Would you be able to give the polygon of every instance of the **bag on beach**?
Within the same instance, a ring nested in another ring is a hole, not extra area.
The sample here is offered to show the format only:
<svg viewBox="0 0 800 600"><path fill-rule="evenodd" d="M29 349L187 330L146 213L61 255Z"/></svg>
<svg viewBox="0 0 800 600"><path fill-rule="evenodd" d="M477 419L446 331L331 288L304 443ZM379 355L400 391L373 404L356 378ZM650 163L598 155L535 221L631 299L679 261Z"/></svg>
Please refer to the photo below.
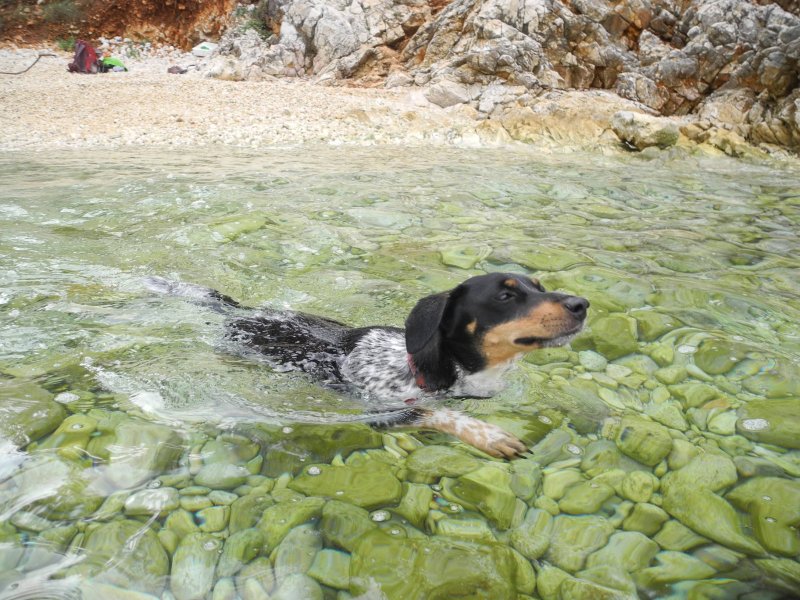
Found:
<svg viewBox="0 0 800 600"><path fill-rule="evenodd" d="M75 44L75 51L73 61L68 66L68 71L73 72L94 74L98 72L99 68L99 63L96 51L90 44L82 40L77 40Z"/></svg>

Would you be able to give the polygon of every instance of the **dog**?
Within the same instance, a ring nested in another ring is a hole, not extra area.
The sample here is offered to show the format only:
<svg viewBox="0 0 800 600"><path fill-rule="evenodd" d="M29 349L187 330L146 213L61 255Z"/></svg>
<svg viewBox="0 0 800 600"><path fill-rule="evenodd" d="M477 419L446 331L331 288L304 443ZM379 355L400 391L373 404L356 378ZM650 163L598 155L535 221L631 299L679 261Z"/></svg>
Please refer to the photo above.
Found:
<svg viewBox="0 0 800 600"><path fill-rule="evenodd" d="M232 315L226 323L226 335L250 354L254 353L282 370L302 370L324 385L360 395L371 409L384 411L370 423L377 426L403 426L431 429L450 434L496 458L512 458L526 451L525 444L503 429L451 409L431 407L433 401L446 397L491 397L503 388L502 377L520 357L536 349L564 345L582 330L590 303L584 298L545 290L539 280L513 273L491 273L470 278L449 291L426 296L415 305L405 322L405 329L386 326L351 327L338 321L300 312L245 308L232 298L209 288L152 277L148 279L148 286L156 291L188 297Z"/></svg>

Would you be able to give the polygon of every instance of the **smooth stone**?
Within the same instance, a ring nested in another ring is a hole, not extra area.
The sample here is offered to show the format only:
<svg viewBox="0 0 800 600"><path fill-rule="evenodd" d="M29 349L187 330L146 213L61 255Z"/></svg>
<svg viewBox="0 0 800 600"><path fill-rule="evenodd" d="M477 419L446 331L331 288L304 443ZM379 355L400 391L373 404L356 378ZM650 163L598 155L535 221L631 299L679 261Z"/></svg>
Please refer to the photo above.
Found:
<svg viewBox="0 0 800 600"><path fill-rule="evenodd" d="M209 493L208 498L216 505L223 505L228 506L232 504L240 497L237 494L220 490L214 490Z"/></svg>
<svg viewBox="0 0 800 600"><path fill-rule="evenodd" d="M507 529L511 526L515 512L517 498L510 489L511 475L503 469L488 465L455 479L443 478L442 483L443 489L442 493L449 501L459 503L472 510L477 510L493 523L498 529L503 530Z"/></svg>
<svg viewBox="0 0 800 600"><path fill-rule="evenodd" d="M430 510L430 505L433 500L433 492L428 485L412 483L404 483L403 486L404 493L398 506L395 510L398 514L404 517L417 528L421 528Z"/></svg>
<svg viewBox="0 0 800 600"><path fill-rule="evenodd" d="M248 598L262 598L269 600L270 598L269 594L275 589L276 581L272 565L269 559L263 555L254 559L242 568L235 578L236 587L243 599Z"/></svg>
<svg viewBox="0 0 800 600"><path fill-rule="evenodd" d="M211 598L211 600L237 600L237 595L234 581L229 577L222 577L217 582L214 587Z"/></svg>
<svg viewBox="0 0 800 600"><path fill-rule="evenodd" d="M579 363L585 368L590 371L604 371L609 361L602 355L591 350L585 350L578 353Z"/></svg>
<svg viewBox="0 0 800 600"><path fill-rule="evenodd" d="M796 557L800 552L800 539L796 528L800 525L800 482L776 477L760 477L750 480L735 488L725 496L736 507L750 513L754 534L759 541L768 551L785 556Z"/></svg>
<svg viewBox="0 0 800 600"><path fill-rule="evenodd" d="M290 530L320 516L326 501L322 498L309 497L295 502L288 502L276 504L267 508L263 513L257 525L258 529L265 535L265 551L270 552L278 545Z"/></svg>
<svg viewBox="0 0 800 600"><path fill-rule="evenodd" d="M722 455L706 453L697 455L689 464L679 470L669 473L661 479L661 488L663 496L663 508L672 516L697 533L730 548L752 555L763 555L764 551L756 541L744 534L736 511L727 501L714 493L737 482L737 474L733 461Z"/></svg>
<svg viewBox="0 0 800 600"><path fill-rule="evenodd" d="M595 350L609 360L614 360L638 351L637 323L635 319L623 314L612 314L595 320L591 325L591 334L594 344Z"/></svg>
<svg viewBox="0 0 800 600"><path fill-rule="evenodd" d="M218 462L235 464L242 462L246 462L254 458L258 455L260 449L260 445L243 436L232 434L224 434L213 440L210 440L203 445L201 452L204 464L220 463Z"/></svg>
<svg viewBox="0 0 800 600"><path fill-rule="evenodd" d="M364 537L353 552L350 567L351 580L350 591L353 595L363 594L376 584L387 598L428 598L481 597L491 590L491 597L498 600L517 599L516 559L508 547L496 543L471 541L454 538L418 537L408 538L391 536L380 530L374 530Z"/></svg>
<svg viewBox="0 0 800 600"><path fill-rule="evenodd" d="M636 319L639 338L644 341L649 342L656 340L666 333L679 326L680 322L674 317L656 311L648 310L636 310L629 312L631 316Z"/></svg>
<svg viewBox="0 0 800 600"><path fill-rule="evenodd" d="M402 485L395 475L393 466L376 461L358 467L344 466L336 466L321 464L308 466L289 483L289 488L305 494L332 498L368 509L397 504L402 494Z"/></svg>
<svg viewBox="0 0 800 600"><path fill-rule="evenodd" d="M673 400L669 400L659 403L648 403L645 407L644 412L655 421L667 427L681 431L685 431L690 428L684 416L679 403Z"/></svg>
<svg viewBox="0 0 800 600"><path fill-rule="evenodd" d="M673 346L665 343L659 343L653 345L649 350L649 355L659 366L664 367L671 365L673 363L675 352Z"/></svg>
<svg viewBox="0 0 800 600"><path fill-rule="evenodd" d="M737 456L733 459L740 477L744 478L759 477L778 477L785 474L784 469L768 460L762 458L749 456Z"/></svg>
<svg viewBox="0 0 800 600"><path fill-rule="evenodd" d="M649 536L654 535L669 518L666 512L658 506L648 503L636 503L629 515L623 520L622 527L625 531L637 531Z"/></svg>
<svg viewBox="0 0 800 600"><path fill-rule="evenodd" d="M800 587L800 564L796 560L780 559L762 559L754 561L758 568L770 576L771 580L778 579L789 593L794 594Z"/></svg>
<svg viewBox="0 0 800 600"><path fill-rule="evenodd" d="M585 447L580 467L586 475L593 478L600 475L615 471L621 471L620 478L624 476L625 472L642 469L642 465L636 461L622 454L614 442L610 440L602 439L590 443Z"/></svg>
<svg viewBox="0 0 800 600"><path fill-rule="evenodd" d="M791 403L793 398L800 396L800 381L796 364L782 361L778 358L778 364L774 368L762 369L756 374L743 381L743 387L750 393L770 399L780 399L784 402Z"/></svg>
<svg viewBox="0 0 800 600"><path fill-rule="evenodd" d="M707 430L718 435L729 436L734 435L736 431L737 415L735 411L726 411L713 415L707 422Z"/></svg>
<svg viewBox="0 0 800 600"><path fill-rule="evenodd" d="M710 401L720 397L722 394L714 387L710 385L702 383L683 383L669 386L669 390L673 396L681 401L682 405L686 408L696 408L705 404Z"/></svg>
<svg viewBox="0 0 800 600"><path fill-rule="evenodd" d="M322 584L335 589L344 590L348 590L350 586L350 564L351 558L349 554L338 550L330 549L322 549L316 554L307 574Z"/></svg>
<svg viewBox="0 0 800 600"><path fill-rule="evenodd" d="M230 506L213 506L201 510L196 513L196 521L198 522L200 530L206 532L216 532L224 530L228 523L230 515Z"/></svg>
<svg viewBox="0 0 800 600"><path fill-rule="evenodd" d="M171 529L182 539L188 535L199 531L198 527L194 520L194 516L189 512L180 508L179 510L173 510L167 517L164 524L164 527Z"/></svg>
<svg viewBox="0 0 800 600"><path fill-rule="evenodd" d="M306 573L310 567L316 554L322 547L322 535L312 524L306 524L294 528L289 532L273 552L271 558L274 568L275 578L280 586L290 575Z"/></svg>
<svg viewBox="0 0 800 600"><path fill-rule="evenodd" d="M736 429L739 434L753 441L777 445L787 448L800 449L800 402L795 398L768 400L752 400L744 404L739 410L739 418L736 424Z"/></svg>
<svg viewBox="0 0 800 600"><path fill-rule="evenodd" d="M164 548L171 557L173 555L178 545L180 540L177 534L172 529L162 528L157 533L158 538Z"/></svg>
<svg viewBox="0 0 800 600"><path fill-rule="evenodd" d="M67 417L56 430L38 444L37 450L56 450L58 454L66 458L78 460L84 455L83 451L89 442L91 434L96 430L97 421L86 415L78 413Z"/></svg>
<svg viewBox="0 0 800 600"><path fill-rule="evenodd" d="M595 551L606 545L610 536L615 531L613 525L603 517L597 516L583 516L559 515L554 518L550 545L544 558L560 568L573 573L583 568L586 558Z"/></svg>
<svg viewBox="0 0 800 600"><path fill-rule="evenodd" d="M671 551L663 551L654 556L659 565L640 570L634 575L638 585L644 588L650 588L665 584L686 580L706 579L715 575L715 570L700 560L684 553Z"/></svg>
<svg viewBox="0 0 800 600"><path fill-rule="evenodd" d="M444 518L436 521L435 532L437 535L448 536L479 541L496 541L495 537L485 520L474 518Z"/></svg>
<svg viewBox="0 0 800 600"><path fill-rule="evenodd" d="M191 533L181 541L173 557L170 578L170 589L177 600L203 600L211 590L214 584L216 567L222 542L210 534L202 533Z"/></svg>
<svg viewBox="0 0 800 600"><path fill-rule="evenodd" d="M254 488L251 492L241 497L231 505L231 512L229 520L229 531L232 533L253 527L258 521L264 511L275 503L267 490L258 488Z"/></svg>
<svg viewBox="0 0 800 600"><path fill-rule="evenodd" d="M635 572L648 566L659 551L659 545L640 532L631 531L615 532L604 547L591 554L587 559L586 566L590 568L606 565L619 567L629 573Z"/></svg>
<svg viewBox="0 0 800 600"><path fill-rule="evenodd" d="M684 552L708 543L708 539L700 536L686 526L675 520L668 520L653 538L659 545L662 549Z"/></svg>
<svg viewBox="0 0 800 600"><path fill-rule="evenodd" d="M180 501L180 506L185 510L191 512L196 512L213 506L213 503L208 496L193 496L181 496Z"/></svg>
<svg viewBox="0 0 800 600"><path fill-rule="evenodd" d="M114 585L108 584L93 580L86 580L81 582L78 588L81 600L157 600L157 596L139 592Z"/></svg>
<svg viewBox="0 0 800 600"><path fill-rule="evenodd" d="M39 516L35 513L28 511L19 510L12 514L9 521L16 529L21 529L38 533L49 529L53 527L54 523L49 520Z"/></svg>
<svg viewBox="0 0 800 600"><path fill-rule="evenodd" d="M242 466L226 463L211 463L213 464L204 465L195 476L195 483L212 489L221 490L227 490L232 489L244 484L250 474L248 470Z"/></svg>
<svg viewBox="0 0 800 600"><path fill-rule="evenodd" d="M55 431L65 418L67 413L64 406L52 400L52 395L46 390L32 383L12 383L4 382L3 401L0 407L0 436L11 440L14 445L22 447Z"/></svg>
<svg viewBox="0 0 800 600"><path fill-rule="evenodd" d="M662 383L668 385L672 385L677 384L684 380L688 377L688 373L685 367L678 365L672 365L658 369L653 375Z"/></svg>
<svg viewBox="0 0 800 600"><path fill-rule="evenodd" d="M544 554L549 546L552 532L553 522L551 514L544 510L531 507L526 513L524 520L519 526L511 530L509 538L511 545L527 559L536 560Z"/></svg>
<svg viewBox="0 0 800 600"><path fill-rule="evenodd" d="M542 491L545 496L557 501L563 497L568 488L586 480L578 469L545 469L543 477L543 484Z"/></svg>
<svg viewBox="0 0 800 600"><path fill-rule="evenodd" d="M658 487L658 479L650 473L643 471L634 471L627 474L620 484L618 488L620 495L624 498L636 502L648 502Z"/></svg>
<svg viewBox="0 0 800 600"><path fill-rule="evenodd" d="M429 484L437 482L441 477L458 477L480 468L481 462L474 457L460 450L445 446L436 445L432 446L424 446L412 451L406 459L406 466L409 482Z"/></svg>
<svg viewBox="0 0 800 600"><path fill-rule="evenodd" d="M654 466L667 457L672 448L672 439L667 430L662 425L633 416L627 416L622 419L615 441L619 449L626 455L647 466Z"/></svg>
<svg viewBox="0 0 800 600"><path fill-rule="evenodd" d="M542 478L542 471L540 466L535 460L527 459L520 459L513 462L513 469L511 475L511 487L512 491L516 496L524 501L528 502L538 494L541 488Z"/></svg>
<svg viewBox="0 0 800 600"><path fill-rule="evenodd" d="M159 595L163 589L169 570L170 561L156 534L144 524L130 520L119 520L101 525L89 532L84 539L83 546L87 558L79 566L94 574L96 580L136 591Z"/></svg>
<svg viewBox="0 0 800 600"><path fill-rule="evenodd" d="M106 477L117 488L128 489L141 485L155 476L169 470L181 455L183 450L182 438L171 428L138 419L127 419L119 423L115 431L115 442L109 446L109 464L106 470Z"/></svg>
<svg viewBox="0 0 800 600"><path fill-rule="evenodd" d="M271 596L271 600L296 600L300 599L307 600L323 600L324 596L323 590L314 579L304 574L295 574L288 576L285 580Z"/></svg>
<svg viewBox="0 0 800 600"><path fill-rule="evenodd" d="M719 338L710 338L703 340L693 358L695 364L706 373L710 375L722 375L728 372L747 356L750 349L743 345L738 343Z"/></svg>
<svg viewBox="0 0 800 600"><path fill-rule="evenodd" d="M322 510L322 519L320 525L320 529L327 545L333 545L348 551L352 552L362 538L369 532L377 527L376 523L370 519L369 512L362 508L338 501L332 500L327 503Z"/></svg>
<svg viewBox="0 0 800 600"><path fill-rule="evenodd" d="M491 247L485 246L474 247L468 246L456 246L440 250L441 261L444 265L457 267L463 269L472 269L481 261L490 255L492 251Z"/></svg>
<svg viewBox="0 0 800 600"><path fill-rule="evenodd" d="M673 447L667 459L668 466L671 471L676 471L689 464L694 457L699 453L699 448L687 440L681 439L675 439L673 442Z"/></svg>
<svg viewBox="0 0 800 600"><path fill-rule="evenodd" d="M517 599L525 598L525 595L530 595L534 594L536 587L536 573L530 561L528 560L518 552L512 550L511 554L514 559L516 569L515 580L518 593Z"/></svg>
<svg viewBox="0 0 800 600"><path fill-rule="evenodd" d="M180 497L178 492L175 488L163 487L162 488L141 490L133 494L125 501L124 508L126 514L132 516L147 516L156 515L163 516L178 508Z"/></svg>
<svg viewBox="0 0 800 600"><path fill-rule="evenodd" d="M591 514L599 511L603 504L615 494L614 489L610 486L592 481L584 481L568 488L565 494L559 502L559 508L562 512L575 515L580 514Z"/></svg>
<svg viewBox="0 0 800 600"><path fill-rule="evenodd" d="M259 555L264 545L264 536L257 528L250 528L236 532L226 539L217 567L217 577L230 577L237 574L241 568Z"/></svg>

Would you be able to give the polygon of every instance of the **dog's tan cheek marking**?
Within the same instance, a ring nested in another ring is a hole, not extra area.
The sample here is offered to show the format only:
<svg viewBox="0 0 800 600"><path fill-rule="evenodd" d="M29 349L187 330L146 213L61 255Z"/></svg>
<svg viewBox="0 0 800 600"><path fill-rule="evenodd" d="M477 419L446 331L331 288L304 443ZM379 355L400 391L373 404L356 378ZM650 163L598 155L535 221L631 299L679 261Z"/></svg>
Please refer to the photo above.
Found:
<svg viewBox="0 0 800 600"><path fill-rule="evenodd" d="M466 329L470 334L474 334L477 328L477 320L474 320L467 324Z"/></svg>

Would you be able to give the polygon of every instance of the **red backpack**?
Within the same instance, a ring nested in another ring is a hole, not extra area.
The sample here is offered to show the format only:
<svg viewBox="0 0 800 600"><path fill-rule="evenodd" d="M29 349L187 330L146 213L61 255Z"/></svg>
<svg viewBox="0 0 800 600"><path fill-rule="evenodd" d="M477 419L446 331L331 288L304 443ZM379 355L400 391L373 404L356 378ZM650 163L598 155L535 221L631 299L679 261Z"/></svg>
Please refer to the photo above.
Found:
<svg viewBox="0 0 800 600"><path fill-rule="evenodd" d="M73 61L68 66L68 72L89 73L93 74L98 72L99 68L99 63L97 54L94 48L89 44L82 40L77 40L75 44L75 51Z"/></svg>

